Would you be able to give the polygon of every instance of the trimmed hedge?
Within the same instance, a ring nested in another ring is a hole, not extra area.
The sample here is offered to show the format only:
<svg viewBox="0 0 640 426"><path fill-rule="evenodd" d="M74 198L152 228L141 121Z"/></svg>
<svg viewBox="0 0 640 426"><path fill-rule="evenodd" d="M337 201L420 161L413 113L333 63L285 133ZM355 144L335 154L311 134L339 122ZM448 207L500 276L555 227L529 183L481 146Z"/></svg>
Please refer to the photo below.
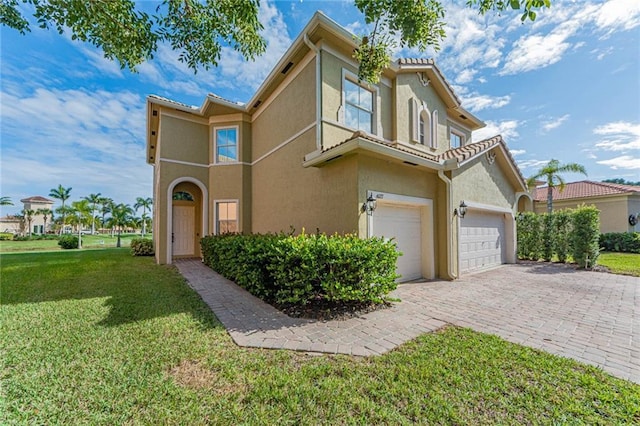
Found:
<svg viewBox="0 0 640 426"><path fill-rule="evenodd" d="M551 213L538 214L531 212L520 213L517 218L517 254L519 259L538 260L542 259L549 261L556 257L561 262L566 262L569 256L581 267L593 267L596 263L599 253L599 210L593 206L581 206L575 209L563 210Z"/></svg>
<svg viewBox="0 0 640 426"><path fill-rule="evenodd" d="M131 253L134 256L152 256L155 254L152 239L144 238L133 238L130 243Z"/></svg>
<svg viewBox="0 0 640 426"><path fill-rule="evenodd" d="M399 254L395 243L378 238L361 239L354 235L336 235L328 236L324 234L308 235L304 233L296 236L280 234L252 235L229 234L204 237L201 242L204 263L219 273L262 299L280 304L306 304L313 300L341 301L382 302L387 294L396 288L396 262Z"/></svg>
<svg viewBox="0 0 640 426"><path fill-rule="evenodd" d="M636 253L640 253L640 232L623 232L621 233L609 233L601 234L599 240L600 246L603 251L619 252Z"/></svg>
<svg viewBox="0 0 640 426"><path fill-rule="evenodd" d="M64 249L77 249L78 247L78 236L74 235L64 235L59 238L58 243L59 246Z"/></svg>

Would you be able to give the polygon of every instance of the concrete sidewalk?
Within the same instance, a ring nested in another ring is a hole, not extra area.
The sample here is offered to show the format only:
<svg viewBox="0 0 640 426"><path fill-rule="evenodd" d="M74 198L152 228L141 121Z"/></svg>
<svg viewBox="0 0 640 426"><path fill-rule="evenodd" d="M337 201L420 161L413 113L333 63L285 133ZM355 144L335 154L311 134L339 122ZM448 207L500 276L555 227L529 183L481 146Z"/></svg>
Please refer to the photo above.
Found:
<svg viewBox="0 0 640 426"><path fill-rule="evenodd" d="M175 264L181 273L209 306L237 344L241 346L366 356L382 354L423 333L433 331L449 323L500 336L504 339L597 366L618 377L640 383L640 278L575 270L562 265L536 264L507 265L490 271L474 274L454 282L434 281L400 285L391 295L401 300L390 308L376 311L354 318L326 322L291 318L267 304L205 266L199 259L179 260Z"/></svg>

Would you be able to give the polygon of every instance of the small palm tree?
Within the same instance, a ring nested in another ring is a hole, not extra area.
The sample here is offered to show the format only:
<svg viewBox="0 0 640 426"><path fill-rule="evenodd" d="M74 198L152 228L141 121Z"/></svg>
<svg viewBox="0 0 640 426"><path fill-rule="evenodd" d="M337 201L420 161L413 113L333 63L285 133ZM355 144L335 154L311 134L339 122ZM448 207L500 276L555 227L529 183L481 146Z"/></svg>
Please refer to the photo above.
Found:
<svg viewBox="0 0 640 426"><path fill-rule="evenodd" d="M92 217L91 212L91 208L89 202L85 199L79 201L75 201L71 203L71 212L68 217L70 223L77 226L78 238L78 249L82 248L82 229L84 225L90 225Z"/></svg>
<svg viewBox="0 0 640 426"><path fill-rule="evenodd" d="M67 217L71 214L73 214L73 208L69 206L61 206L55 209L55 213L58 214L59 218L56 222L59 224L60 228L59 233L61 234L63 233L65 229L65 225L69 222Z"/></svg>
<svg viewBox="0 0 640 426"><path fill-rule="evenodd" d="M548 213L551 213L553 209L553 188L558 187L559 191L562 192L565 186L565 182L560 174L572 172L587 175L586 169L582 165L575 163L570 163L562 165L558 160L552 159L534 175L527 180L527 183L530 188L534 188L537 180L542 179L546 180L547 186L547 209Z"/></svg>
<svg viewBox="0 0 640 426"><path fill-rule="evenodd" d="M120 203L116 205L112 206L111 212L111 216L108 222L111 227L118 230L116 247L121 247L121 235L122 229L130 224L134 213L132 208L127 204Z"/></svg>
<svg viewBox="0 0 640 426"><path fill-rule="evenodd" d="M3 196L1 197L0 198L0 206L13 206L13 202L11 201L10 197Z"/></svg>
<svg viewBox="0 0 640 426"><path fill-rule="evenodd" d="M99 201L101 208L100 210L102 218L101 224L103 228L106 226L106 215L111 212L111 207L114 203L113 199L106 197L101 197Z"/></svg>
<svg viewBox="0 0 640 426"><path fill-rule="evenodd" d="M97 205L100 203L101 197L101 193L93 193L95 194L90 194L90 195L83 198L85 200L89 202L91 206L91 231L92 235L95 234L95 213L97 209Z"/></svg>
<svg viewBox="0 0 640 426"><path fill-rule="evenodd" d="M28 235L30 238L32 234L31 229L31 224L33 220L33 216L34 216L36 212L34 210L30 209L23 209L22 213L27 224L27 229Z"/></svg>
<svg viewBox="0 0 640 426"><path fill-rule="evenodd" d="M41 208L36 211L36 214L41 215L42 215L44 224L43 233L47 234L47 222L50 217L53 218L53 211L47 208Z"/></svg>
<svg viewBox="0 0 640 426"><path fill-rule="evenodd" d="M62 216L62 221L63 225L60 232L61 234L64 228L66 212L65 207L65 203L70 197L70 193L72 189L71 187L65 189L61 184L56 188L51 188L49 196L53 197L53 198L61 200L62 204L62 210L61 208Z"/></svg>
<svg viewBox="0 0 640 426"><path fill-rule="evenodd" d="M138 197L134 206L136 213L139 208L143 209L142 218L146 218L146 213L151 207L153 203L153 199L149 197L145 198L141 197ZM146 230L146 220L142 220L142 237L144 237Z"/></svg>

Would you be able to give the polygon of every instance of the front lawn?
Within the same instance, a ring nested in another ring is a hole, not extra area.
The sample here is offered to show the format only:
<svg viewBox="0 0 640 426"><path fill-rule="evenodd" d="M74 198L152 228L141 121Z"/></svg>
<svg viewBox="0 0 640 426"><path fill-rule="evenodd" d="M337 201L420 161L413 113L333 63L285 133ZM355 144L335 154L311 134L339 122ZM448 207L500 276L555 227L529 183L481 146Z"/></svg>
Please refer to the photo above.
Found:
<svg viewBox="0 0 640 426"><path fill-rule="evenodd" d="M62 249L58 245L58 240L37 240L18 241L12 241L0 240L0 253L13 253L33 251L57 251ZM109 234L101 234L97 235L82 235L82 244L83 248L116 248L117 236L112 236ZM121 237L121 247L129 247L131 239L140 237L140 234L123 234ZM150 234L145 234L145 238L151 238Z"/></svg>
<svg viewBox="0 0 640 426"><path fill-rule="evenodd" d="M154 265L152 258L133 258L126 249L90 251L66 251L36 254L4 254L1 258L2 290L0 296L1 424L414 424L542 424L631 424L640 421L640 386L615 378L595 368L506 342L496 337L452 327L419 338L386 355L364 359L345 356L311 356L297 352L238 348L210 311L173 268Z"/></svg>
<svg viewBox="0 0 640 426"><path fill-rule="evenodd" d="M612 273L636 276L636 277L640 277L640 254L632 253L606 252L601 252L598 260L598 264L607 267Z"/></svg>

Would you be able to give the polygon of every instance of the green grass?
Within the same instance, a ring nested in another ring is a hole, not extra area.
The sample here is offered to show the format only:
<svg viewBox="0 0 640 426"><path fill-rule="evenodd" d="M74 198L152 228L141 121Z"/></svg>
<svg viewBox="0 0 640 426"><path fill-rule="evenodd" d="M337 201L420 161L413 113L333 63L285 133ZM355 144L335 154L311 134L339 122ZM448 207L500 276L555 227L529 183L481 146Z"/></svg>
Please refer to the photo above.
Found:
<svg viewBox="0 0 640 426"><path fill-rule="evenodd" d="M1 369L0 424L359 424L628 424L640 422L640 386L613 377L597 369L465 329L451 327L421 337L385 355L365 359L346 356L311 356L294 352L238 348L205 305L173 268L154 265L152 259L131 257L126 249L110 250L15 254L1 256L2 287L0 333Z"/></svg>
<svg viewBox="0 0 640 426"><path fill-rule="evenodd" d="M598 264L607 267L612 273L636 276L636 277L640 277L640 254L630 253L602 252L598 259Z"/></svg>
<svg viewBox="0 0 640 426"><path fill-rule="evenodd" d="M13 253L35 251L55 251L62 250L58 245L58 240L28 240L26 241L0 241L0 253ZM82 244L83 248L116 248L117 236L113 237L109 234L99 235L82 235ZM121 237L121 243L122 247L129 247L131 239L140 237L140 234L123 234ZM151 235L144 235L148 238L151 238Z"/></svg>

